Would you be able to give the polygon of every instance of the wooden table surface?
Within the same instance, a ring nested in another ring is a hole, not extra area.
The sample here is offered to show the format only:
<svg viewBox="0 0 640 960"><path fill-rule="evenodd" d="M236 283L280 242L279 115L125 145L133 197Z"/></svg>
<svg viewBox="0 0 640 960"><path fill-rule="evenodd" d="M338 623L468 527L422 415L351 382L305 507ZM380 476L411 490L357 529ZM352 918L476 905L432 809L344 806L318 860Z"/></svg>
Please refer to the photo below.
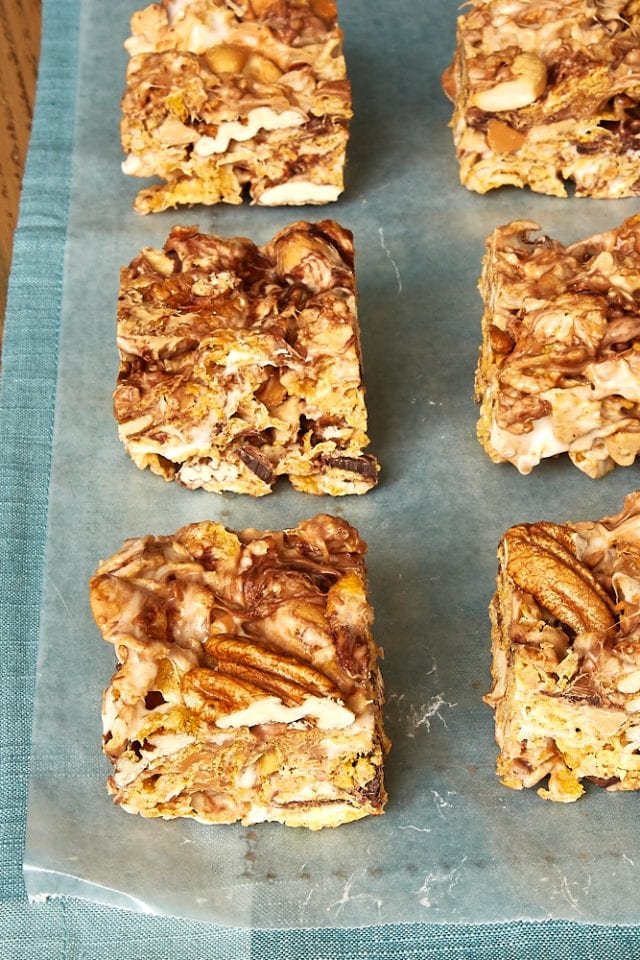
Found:
<svg viewBox="0 0 640 960"><path fill-rule="evenodd" d="M13 235L17 217L24 163L28 146L36 82L40 40L41 0L0 0L0 129L5 133L0 139L0 343L2 335L7 283L11 261Z"/></svg>

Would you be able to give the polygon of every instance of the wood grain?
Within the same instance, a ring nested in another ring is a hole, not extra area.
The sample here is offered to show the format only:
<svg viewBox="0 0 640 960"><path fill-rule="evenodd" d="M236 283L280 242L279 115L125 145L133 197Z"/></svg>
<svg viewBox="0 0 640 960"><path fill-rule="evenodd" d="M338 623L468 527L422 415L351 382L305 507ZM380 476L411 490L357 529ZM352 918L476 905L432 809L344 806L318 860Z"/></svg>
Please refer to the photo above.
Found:
<svg viewBox="0 0 640 960"><path fill-rule="evenodd" d="M0 3L0 128L3 132L0 142L0 343L2 334L8 278L11 261L14 231L17 219L23 171L28 145L32 119L40 44L41 0L8 0Z"/></svg>

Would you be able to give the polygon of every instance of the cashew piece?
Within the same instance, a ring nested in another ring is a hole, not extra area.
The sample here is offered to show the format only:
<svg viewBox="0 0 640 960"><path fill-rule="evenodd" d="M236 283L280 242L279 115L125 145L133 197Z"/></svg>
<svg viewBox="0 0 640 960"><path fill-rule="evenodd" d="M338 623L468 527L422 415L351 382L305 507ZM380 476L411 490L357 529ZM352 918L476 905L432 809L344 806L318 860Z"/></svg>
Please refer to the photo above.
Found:
<svg viewBox="0 0 640 960"><path fill-rule="evenodd" d="M240 73L243 69L251 51L237 44L220 44L216 46L213 46L205 52L204 57L211 69L217 73Z"/></svg>
<svg viewBox="0 0 640 960"><path fill-rule="evenodd" d="M485 112L495 112L515 110L533 103L545 91L547 80L547 71L545 63L535 54L524 52L515 57L510 69L515 79L502 82L493 87L476 93L472 98L472 104Z"/></svg>
<svg viewBox="0 0 640 960"><path fill-rule="evenodd" d="M264 83L276 83L283 73L273 61L259 54L252 52L244 69L245 73L257 80Z"/></svg>

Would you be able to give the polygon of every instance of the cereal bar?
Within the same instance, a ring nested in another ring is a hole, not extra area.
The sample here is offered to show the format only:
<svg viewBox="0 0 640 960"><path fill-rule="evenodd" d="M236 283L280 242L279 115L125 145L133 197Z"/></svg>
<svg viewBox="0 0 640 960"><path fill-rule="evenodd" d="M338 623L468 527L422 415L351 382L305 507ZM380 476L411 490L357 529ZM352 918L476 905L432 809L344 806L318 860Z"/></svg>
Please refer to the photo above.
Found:
<svg viewBox="0 0 640 960"><path fill-rule="evenodd" d="M207 823L276 821L315 830L382 813L386 798L383 782L383 763L389 744L382 727L383 688L371 626L373 615L367 594L364 541L346 521L323 514L284 531L230 530L211 520L192 524L169 536L149 536L127 540L113 556L101 563L90 584L91 609L104 638L114 646L118 664L103 700L104 750L114 768L107 785L116 805L144 817L191 818Z"/></svg>
<svg viewBox="0 0 640 960"><path fill-rule="evenodd" d="M488 239L479 286L484 303L481 350L476 377L476 399L481 405L477 434L487 453L495 462L508 461L526 475L544 458L566 452L575 466L592 478L599 478L618 465L632 465L640 449L640 216L634 215L613 229L568 246L541 234L537 236L538 224L520 219L497 228Z"/></svg>
<svg viewBox="0 0 640 960"><path fill-rule="evenodd" d="M501 750L496 770L505 785L517 789L534 786L548 777L548 784L537 791L543 798L570 803L584 794L583 780L613 791L640 789L640 490L628 495L619 514L597 521L559 524L545 521L520 524L509 529L500 542L497 587L491 606L493 688L485 699L495 710L496 739Z"/></svg>
<svg viewBox="0 0 640 960"><path fill-rule="evenodd" d="M260 205L319 204L335 201L341 193L352 106L335 3L329 0L164 0L137 12L131 20L132 34L125 44L130 55L122 104L121 139L126 157L122 171L136 177L160 179L140 189L134 206L139 213L147 213L187 204L241 203L246 196Z"/></svg>
<svg viewBox="0 0 640 960"><path fill-rule="evenodd" d="M200 233L196 227L174 227L163 249L145 248L122 273L117 328L120 368L114 399L120 437L136 465L193 489L261 495L270 493L277 477L285 474L296 489L314 494L363 494L377 483L379 466L375 457L362 451L368 444L357 308L352 234L331 220L313 224L297 221L260 248L247 238L224 238Z"/></svg>
<svg viewBox="0 0 640 960"><path fill-rule="evenodd" d="M640 3L630 0L471 0L458 20L457 47L452 66L444 73L443 86L454 103L452 126L462 184L481 194L503 185L527 187L536 192L565 197L570 180L577 196L616 198L640 195Z"/></svg>

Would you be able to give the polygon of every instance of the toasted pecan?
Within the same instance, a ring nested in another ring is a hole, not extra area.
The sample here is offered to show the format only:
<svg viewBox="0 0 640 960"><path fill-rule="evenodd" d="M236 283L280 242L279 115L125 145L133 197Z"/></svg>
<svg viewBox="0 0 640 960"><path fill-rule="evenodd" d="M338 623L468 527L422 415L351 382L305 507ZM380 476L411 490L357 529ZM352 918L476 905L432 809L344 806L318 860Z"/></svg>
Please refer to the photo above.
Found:
<svg viewBox="0 0 640 960"><path fill-rule="evenodd" d="M270 649L263 644L224 634L211 636L205 643L206 650L217 662L219 669L226 673L233 673L237 670L247 677L250 670L254 682L268 690L284 697L292 697L298 701L304 695L313 696L340 695L334 683L327 677L314 668L298 659Z"/></svg>
<svg viewBox="0 0 640 960"><path fill-rule="evenodd" d="M541 522L514 526L503 537L508 574L518 587L533 595L539 603L561 621L577 632L610 630L615 626L612 600L587 566L579 560L573 549L567 528L550 523Z"/></svg>

